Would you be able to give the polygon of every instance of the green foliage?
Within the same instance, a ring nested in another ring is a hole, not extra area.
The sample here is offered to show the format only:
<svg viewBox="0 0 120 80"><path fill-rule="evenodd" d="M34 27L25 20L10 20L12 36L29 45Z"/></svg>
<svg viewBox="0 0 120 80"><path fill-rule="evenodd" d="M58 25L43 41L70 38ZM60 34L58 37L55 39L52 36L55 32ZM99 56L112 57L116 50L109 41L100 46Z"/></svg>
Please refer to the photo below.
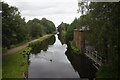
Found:
<svg viewBox="0 0 120 80"><path fill-rule="evenodd" d="M119 62L118 59L119 54L118 53L118 46L119 36L118 38L119 30L118 32L120 24L118 21L120 21L120 18L116 15L118 15L120 11L119 10L120 6L119 3L91 3L90 8L92 9L89 14L89 15L91 22L90 27L91 31L89 35L88 33L87 39L91 44L91 45L95 46L95 47L98 51L100 55L104 56L107 61L108 65L106 66L103 65L102 69L99 70L97 76L98 77L116 78L115 74L112 73L117 73L118 71L114 69L115 67L119 65L118 62ZM115 64L117 65L114 65Z"/></svg>
<svg viewBox="0 0 120 80"><path fill-rule="evenodd" d="M47 35L48 34L53 33L56 29L54 23L52 21L45 19L47 18L41 18L43 19L39 22L43 25L43 28Z"/></svg>
<svg viewBox="0 0 120 80"><path fill-rule="evenodd" d="M54 23L44 18L41 20L40 20L36 18L32 19L34 20L29 20L27 23L27 24L29 31L30 35L29 36L33 38L37 38L42 36L46 34L50 34L54 32L56 30L55 27Z"/></svg>
<svg viewBox="0 0 120 80"><path fill-rule="evenodd" d="M30 20L27 22L27 26L29 30L29 36L33 38L35 38L43 36L42 30L40 22L40 20L35 18L36 19Z"/></svg>
<svg viewBox="0 0 120 80"><path fill-rule="evenodd" d="M16 7L10 6L6 3L2 2L2 36L3 42L2 40L3 47L6 47L10 48L10 45L13 45L21 42L25 40L26 40L27 34L26 35L25 19L23 18L21 18L20 13Z"/></svg>
<svg viewBox="0 0 120 80"><path fill-rule="evenodd" d="M104 56L111 64L112 61L112 63L116 62L115 59L117 55L118 57L117 51L118 53L118 25L120 25L118 22L119 21L116 15L119 14L118 11L119 3L91 3L90 8L94 10L92 10L90 11L89 16L91 20L90 29L91 29L91 33L90 34L89 33L87 37L88 41L92 44L90 45L94 45L97 50L98 50L100 54Z"/></svg>
<svg viewBox="0 0 120 80"><path fill-rule="evenodd" d="M58 27L58 32L67 31L67 29L69 25L70 24L64 23L62 22Z"/></svg>
<svg viewBox="0 0 120 80"><path fill-rule="evenodd" d="M66 40L68 43L69 39L71 42L73 39L73 35L74 29L76 29L79 25L78 20L76 18L70 25L68 28L65 36L66 36Z"/></svg>
<svg viewBox="0 0 120 80"><path fill-rule="evenodd" d="M23 50L20 51L12 55L7 56L3 58L2 63L3 63L2 66L2 77L5 78L23 78L22 73L23 75L23 72L27 73L28 71L28 55L27 57L23 57L23 55L21 54ZM23 49L25 50L28 48Z"/></svg>
<svg viewBox="0 0 120 80"><path fill-rule="evenodd" d="M78 48L77 47L75 43L76 42L71 42L71 46L70 44L71 48L71 49L74 54L78 54L79 56L80 52L80 49Z"/></svg>
<svg viewBox="0 0 120 80"><path fill-rule="evenodd" d="M61 44L66 43L66 36L65 38L67 30L69 26L69 24L65 23L62 22L58 27L58 32L59 32L58 37L61 41L63 43Z"/></svg>

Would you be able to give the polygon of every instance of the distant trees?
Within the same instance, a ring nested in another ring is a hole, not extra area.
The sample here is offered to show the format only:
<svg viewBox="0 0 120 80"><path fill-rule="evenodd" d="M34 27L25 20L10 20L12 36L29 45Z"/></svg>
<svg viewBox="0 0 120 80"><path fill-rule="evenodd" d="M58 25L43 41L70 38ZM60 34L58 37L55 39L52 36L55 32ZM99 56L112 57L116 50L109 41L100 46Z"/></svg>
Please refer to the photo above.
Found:
<svg viewBox="0 0 120 80"><path fill-rule="evenodd" d="M40 20L36 18L32 19L34 20L30 20L27 22L27 26L29 29L29 35L31 38L35 38L40 37L46 34L50 34L54 32L56 30L55 26L53 22L48 20L45 18L44 18L41 20Z"/></svg>
<svg viewBox="0 0 120 80"><path fill-rule="evenodd" d="M29 30L29 37L34 38L40 37L43 36L42 31L42 29L40 25L40 20L35 18L36 19L30 20L27 22L27 26Z"/></svg>
<svg viewBox="0 0 120 80"><path fill-rule="evenodd" d="M69 24L65 23L62 22L58 27L58 33L59 31L58 38L61 40L62 44L66 42L66 36L65 38L67 29L69 26Z"/></svg>
<svg viewBox="0 0 120 80"><path fill-rule="evenodd" d="M1 2L2 6L2 44L3 48L10 48L15 45L24 41L31 39L37 38L42 36L46 34L50 34L54 32L56 30L55 26L53 22L48 20L44 18L41 20L34 18L33 20L29 20L26 24L25 19L26 18L22 18L18 9L19 8L17 8L13 6L9 6L7 3Z"/></svg>
<svg viewBox="0 0 120 80"><path fill-rule="evenodd" d="M72 41L73 39L73 35L74 29L78 28L79 27L79 23L76 17L72 23L71 23L67 29L66 36L65 34L66 38L66 42Z"/></svg>
<svg viewBox="0 0 120 80"><path fill-rule="evenodd" d="M42 27L46 34L48 34L52 33L56 30L55 26L53 22L46 19L47 18L42 18L41 22L40 20L41 25L44 25Z"/></svg>

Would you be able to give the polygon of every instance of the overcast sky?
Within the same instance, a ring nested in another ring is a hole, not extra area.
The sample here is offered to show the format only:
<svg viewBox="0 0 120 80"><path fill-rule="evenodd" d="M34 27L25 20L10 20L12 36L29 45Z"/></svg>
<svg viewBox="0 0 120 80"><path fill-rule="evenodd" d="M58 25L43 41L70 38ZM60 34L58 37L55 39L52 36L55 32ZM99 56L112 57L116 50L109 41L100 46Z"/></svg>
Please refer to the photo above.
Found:
<svg viewBox="0 0 120 80"><path fill-rule="evenodd" d="M8 3L10 5L15 6L20 10L22 17L25 17L26 21L30 20L34 18L42 19L44 17L54 22L56 26L57 27L61 22L70 23L75 19L75 17L81 16L79 15L81 14L77 14L78 4L78 0L3 0L3 1Z"/></svg>

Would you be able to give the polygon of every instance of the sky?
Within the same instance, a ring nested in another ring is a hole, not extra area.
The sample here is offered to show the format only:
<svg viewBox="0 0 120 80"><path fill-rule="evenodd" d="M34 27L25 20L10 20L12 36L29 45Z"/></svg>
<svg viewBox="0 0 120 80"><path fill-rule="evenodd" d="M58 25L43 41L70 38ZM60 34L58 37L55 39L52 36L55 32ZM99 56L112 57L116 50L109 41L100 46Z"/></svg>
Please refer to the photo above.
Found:
<svg viewBox="0 0 120 80"><path fill-rule="evenodd" d="M5 2L6 2L10 5L12 6L16 6L19 10L21 12L21 16L24 17L25 17L27 23L28 20L31 20L35 18L42 19L43 17L54 22L57 28L58 24L59 26L61 22L69 23L70 24L74 19L79 17L80 16L80 12L79 14L77 13L78 5L78 0L1 0Z"/></svg>

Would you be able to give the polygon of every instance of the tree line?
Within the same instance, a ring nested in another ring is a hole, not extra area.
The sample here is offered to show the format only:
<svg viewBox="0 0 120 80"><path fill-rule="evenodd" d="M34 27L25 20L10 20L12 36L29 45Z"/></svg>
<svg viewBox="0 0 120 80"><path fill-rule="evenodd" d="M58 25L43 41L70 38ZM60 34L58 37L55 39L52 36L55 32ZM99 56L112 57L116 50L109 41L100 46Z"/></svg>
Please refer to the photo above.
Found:
<svg viewBox="0 0 120 80"><path fill-rule="evenodd" d="M117 3L113 2L107 3L109 2L103 2L99 3L95 2L92 2L88 5L81 3L80 8L82 4L87 10L87 12L83 12L85 11L81 9L82 15L77 20L77 18L68 26L67 27L66 34L64 34L65 38L65 42L68 42L73 40L73 35L74 29L79 29L83 27L84 26L89 26L90 31L86 32L86 39L89 43L91 45L95 47L95 48L101 56L105 57L105 58L107 61L107 63L101 67L100 71L96 74L101 74L97 76L100 77L112 77L117 78L119 77L118 70L118 69L120 66L118 63L119 61L119 40L120 40L119 36L119 32L120 22L119 24L120 19L119 15L120 11L120 2ZM62 30L65 30L60 28L60 27L61 26L57 27Z"/></svg>
<svg viewBox="0 0 120 80"><path fill-rule="evenodd" d="M30 20L27 22L25 22L25 18L22 18L20 12L17 7L13 6L10 6L9 4L2 2L0 2L2 5L2 45L3 49L7 49L11 48L20 43L34 39L42 36L46 34L50 34L54 32L56 29L54 23L52 21L48 20L45 18L43 18L40 20L36 18L32 19L34 20Z"/></svg>
<svg viewBox="0 0 120 80"><path fill-rule="evenodd" d="M58 37L60 40L63 45L65 42L66 36L65 36L67 29L69 26L69 24L65 23L62 22L58 27L58 33L59 31Z"/></svg>

